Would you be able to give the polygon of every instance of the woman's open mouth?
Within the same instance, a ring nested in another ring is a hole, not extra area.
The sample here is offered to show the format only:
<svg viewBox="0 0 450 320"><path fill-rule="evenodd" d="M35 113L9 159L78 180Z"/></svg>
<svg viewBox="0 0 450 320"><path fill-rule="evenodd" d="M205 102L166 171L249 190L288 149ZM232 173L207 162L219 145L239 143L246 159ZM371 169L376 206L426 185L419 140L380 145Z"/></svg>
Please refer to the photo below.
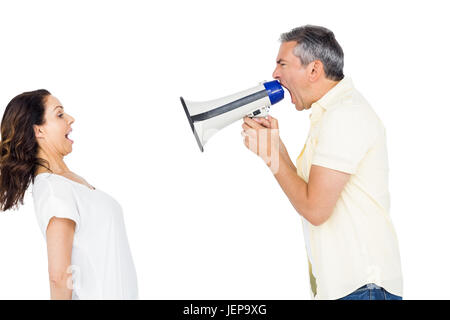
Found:
<svg viewBox="0 0 450 320"><path fill-rule="evenodd" d="M69 134L72 132L72 128L65 136L66 140L67 139L73 144L74 141L69 138Z"/></svg>

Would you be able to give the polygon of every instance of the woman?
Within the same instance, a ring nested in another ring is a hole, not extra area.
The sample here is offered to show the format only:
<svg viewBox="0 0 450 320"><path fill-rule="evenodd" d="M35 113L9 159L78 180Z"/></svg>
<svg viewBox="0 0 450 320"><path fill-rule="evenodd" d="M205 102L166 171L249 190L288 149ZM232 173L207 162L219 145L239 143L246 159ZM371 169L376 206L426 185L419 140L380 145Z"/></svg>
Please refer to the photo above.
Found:
<svg viewBox="0 0 450 320"><path fill-rule="evenodd" d="M31 183L35 210L39 226L47 242L48 264L51 299L138 299L136 272L128 243L121 207L112 197L92 186L81 177L70 171L63 158L71 152L73 142L69 137L74 118L67 114L58 99L45 90L38 90L23 93L13 98L6 108L1 124L0 161L0 208L4 211L22 204L25 191Z"/></svg>

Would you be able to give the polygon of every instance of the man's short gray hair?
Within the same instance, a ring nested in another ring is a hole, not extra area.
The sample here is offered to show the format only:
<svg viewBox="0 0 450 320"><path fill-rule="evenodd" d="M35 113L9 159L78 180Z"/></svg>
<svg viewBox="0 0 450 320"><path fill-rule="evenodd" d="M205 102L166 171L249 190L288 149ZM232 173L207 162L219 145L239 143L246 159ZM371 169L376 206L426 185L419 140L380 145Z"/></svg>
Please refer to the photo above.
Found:
<svg viewBox="0 0 450 320"><path fill-rule="evenodd" d="M294 49L293 53L300 58L300 62L305 66L315 60L320 60L324 67L324 71L327 78L336 81L342 80L344 76L343 72L344 60L344 54L341 47L335 38L333 32L326 28L318 26L308 25L295 28L288 32L282 34L280 38L281 42L296 41L297 45Z"/></svg>

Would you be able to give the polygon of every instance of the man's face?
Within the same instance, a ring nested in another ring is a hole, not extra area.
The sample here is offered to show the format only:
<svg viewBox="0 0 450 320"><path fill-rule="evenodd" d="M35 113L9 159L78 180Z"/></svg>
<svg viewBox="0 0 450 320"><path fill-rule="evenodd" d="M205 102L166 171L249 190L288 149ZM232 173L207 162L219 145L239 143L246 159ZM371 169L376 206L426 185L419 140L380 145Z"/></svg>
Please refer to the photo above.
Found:
<svg viewBox="0 0 450 320"><path fill-rule="evenodd" d="M293 52L297 42L296 41L282 42L276 61L277 65L273 73L273 78L277 79L290 93L292 102L299 111L309 108L307 91L309 91L309 83L307 79L308 70L307 66L303 66L300 61L299 57L295 56Z"/></svg>

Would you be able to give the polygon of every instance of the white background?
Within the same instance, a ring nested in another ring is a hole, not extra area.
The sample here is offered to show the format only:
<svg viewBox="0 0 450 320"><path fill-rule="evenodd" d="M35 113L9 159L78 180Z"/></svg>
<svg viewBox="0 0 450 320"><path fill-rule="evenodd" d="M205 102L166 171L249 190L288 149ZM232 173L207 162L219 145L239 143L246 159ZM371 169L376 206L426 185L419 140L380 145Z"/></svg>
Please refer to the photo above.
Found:
<svg viewBox="0 0 450 320"><path fill-rule="evenodd" d="M0 109L2 114L8 102L20 92L45 88L61 100L67 112L77 119L73 126L73 152L64 159L71 170L84 177L89 183L115 197L123 207L129 240L138 275L140 299L310 299L306 254L300 218L262 161L244 147L241 138L241 122L236 122L218 133L206 144L204 154L199 151L179 100L180 96L195 101L217 98L255 86L260 80L271 80L281 33L304 24L323 25L334 32L345 53L344 73L352 78L356 86L370 102L387 129L390 165L391 214L399 239L403 270L405 299L448 299L450 260L448 246L450 242L449 177L449 57L448 33L450 25L444 1L338 1L178 1L2 1L0 5ZM0 214L0 299L49 299L49 291L45 242L35 219L30 189L20 210ZM297 112L287 98L272 108L271 114L279 119L281 136L294 160L303 146L309 126L309 111Z"/></svg>

